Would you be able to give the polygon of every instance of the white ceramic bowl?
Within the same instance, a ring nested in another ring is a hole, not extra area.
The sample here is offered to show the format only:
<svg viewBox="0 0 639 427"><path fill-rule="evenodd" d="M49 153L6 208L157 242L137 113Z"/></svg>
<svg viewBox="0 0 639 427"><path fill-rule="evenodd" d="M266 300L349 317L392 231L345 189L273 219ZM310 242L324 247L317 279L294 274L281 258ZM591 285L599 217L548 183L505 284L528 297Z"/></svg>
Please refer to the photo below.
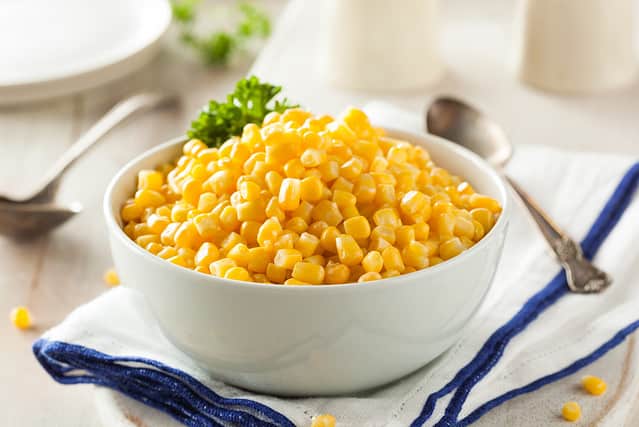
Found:
<svg viewBox="0 0 639 427"><path fill-rule="evenodd" d="M488 292L501 254L510 211L506 188L497 173L476 155L447 141L432 136L389 131L390 135L424 146L436 163L465 178L479 191L496 198L503 205L503 212L492 230L475 246L454 258L431 268L393 278L362 284L315 286L284 286L237 282L202 274L173 265L145 251L128 238L121 228L119 210L125 200L134 192L137 172L144 168L151 168L178 157L183 140L169 141L145 153L128 163L113 179L105 195L104 208L115 265L124 284L143 293L165 334L176 346L195 359L214 376L230 384L264 393L300 396L344 394L376 387L397 379L423 366L454 344Z"/></svg>

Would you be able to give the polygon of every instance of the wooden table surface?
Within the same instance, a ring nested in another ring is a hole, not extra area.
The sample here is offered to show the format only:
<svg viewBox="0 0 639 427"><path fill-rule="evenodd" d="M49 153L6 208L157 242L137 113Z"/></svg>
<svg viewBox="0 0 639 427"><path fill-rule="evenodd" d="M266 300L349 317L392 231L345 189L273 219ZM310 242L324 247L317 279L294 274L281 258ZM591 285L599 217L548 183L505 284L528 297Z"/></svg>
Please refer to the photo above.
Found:
<svg viewBox="0 0 639 427"><path fill-rule="evenodd" d="M80 201L85 208L81 214L51 234L29 241L16 242L0 236L0 316L5 316L0 325L0 426L100 426L94 409L92 386L64 386L56 384L40 367L31 352L31 344L42 332L58 323L74 308L108 289L102 281L102 273L112 265L101 210L102 196L110 177L129 159L156 144L183 132L194 112L209 99L223 96L247 71L251 64L241 64L230 70L207 69L182 54L169 39L168 46L155 61L135 74L93 90L42 103L0 109L0 191L25 184L42 172L59 154L116 102L131 93L147 89L177 90L182 96L182 105L178 108L147 113L128 122L111 133L70 170L61 184L58 199L63 202ZM540 408L555 411L566 391L574 387L577 375L550 386L535 394L517 399L495 410L480 421L481 425L523 425L530 399L537 400ZM623 373L610 375L610 391L593 406L589 420L594 423L614 406L618 390L625 387L623 368L631 353L637 351L634 340L629 340L594 365L593 370ZM9 310L16 305L26 305L32 311L37 327L25 332L14 329L8 319ZM284 0L270 0L267 6L275 11L282 7ZM614 151L616 142L610 140L608 147ZM620 151L628 151L627 146L619 146Z"/></svg>

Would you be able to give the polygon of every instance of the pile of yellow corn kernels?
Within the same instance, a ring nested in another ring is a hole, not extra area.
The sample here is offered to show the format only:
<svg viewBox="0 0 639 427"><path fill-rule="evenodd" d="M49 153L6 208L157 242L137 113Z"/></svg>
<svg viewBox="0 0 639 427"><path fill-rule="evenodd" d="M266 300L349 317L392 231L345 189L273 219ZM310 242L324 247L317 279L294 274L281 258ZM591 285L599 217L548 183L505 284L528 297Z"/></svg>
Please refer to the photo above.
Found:
<svg viewBox="0 0 639 427"><path fill-rule="evenodd" d="M236 280L293 285L363 282L396 276L432 266L457 255L474 245L492 228L501 208L496 200L474 192L471 185L434 164L426 150L406 142L383 136L383 131L372 126L363 111L350 108L337 120L329 116L316 116L300 109L268 114L261 127L252 123L245 127L241 136L231 138L219 148L209 148L198 140L188 141L175 165L164 165L155 170L140 170L137 193L121 209L125 233L148 251L177 265L203 273Z"/></svg>

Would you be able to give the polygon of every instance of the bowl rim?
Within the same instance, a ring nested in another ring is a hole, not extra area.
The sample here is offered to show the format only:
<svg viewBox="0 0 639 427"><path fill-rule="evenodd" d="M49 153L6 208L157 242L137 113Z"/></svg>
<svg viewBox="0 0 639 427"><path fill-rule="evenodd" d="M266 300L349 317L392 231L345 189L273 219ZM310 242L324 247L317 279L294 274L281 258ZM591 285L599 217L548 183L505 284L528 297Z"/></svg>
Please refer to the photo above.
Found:
<svg viewBox="0 0 639 427"><path fill-rule="evenodd" d="M349 292L358 289L377 289L389 286L396 286L402 282L417 282L437 274L441 271L453 269L483 247L491 243L501 231L507 227L511 209L509 193L505 182L497 170L476 154L465 148L443 138L423 132L413 132L385 126L384 129L389 137L400 139L413 143L426 140L430 143L441 146L455 155L463 157L475 164L481 172L487 175L496 185L502 203L502 211L493 228L474 246L458 255L437 265L398 276L371 281L364 284L356 282L340 284L327 284L296 286L282 286L278 284L268 284L233 280L202 273L172 264L150 253L138 245L124 233L113 213L112 204L113 193L125 174L142 161L151 156L188 140L186 136L175 137L139 154L120 168L108 184L103 200L103 213L105 217L108 232L120 241L129 249L163 268L168 268L199 280L208 280L212 285L231 286L236 288L268 290L265 292L299 292L324 292Z"/></svg>

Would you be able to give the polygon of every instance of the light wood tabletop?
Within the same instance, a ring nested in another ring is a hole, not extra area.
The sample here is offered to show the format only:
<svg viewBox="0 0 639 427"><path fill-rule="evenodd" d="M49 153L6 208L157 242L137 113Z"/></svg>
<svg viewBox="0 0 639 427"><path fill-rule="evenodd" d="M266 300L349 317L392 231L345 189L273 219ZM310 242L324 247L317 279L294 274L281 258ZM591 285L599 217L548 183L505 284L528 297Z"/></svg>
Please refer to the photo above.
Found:
<svg viewBox="0 0 639 427"><path fill-rule="evenodd" d="M237 80L246 74L251 64L240 64L230 69L210 69L185 56L170 39L167 46L153 62L134 74L96 89L42 103L0 108L0 191L26 184L37 177L57 156L115 103L130 94L147 89L178 91L182 100L180 107L154 111L137 116L112 132L73 167L61 182L58 199L63 202L80 201L85 208L81 214L51 234L28 241L15 241L0 237L0 316L5 316L0 325L0 426L99 426L100 422L95 412L92 385L64 386L55 383L41 368L32 354L31 345L45 330L57 324L74 308L109 289L102 281L103 271L112 266L102 214L102 198L106 185L115 172L132 157L157 144L182 133L198 108L210 99L224 96ZM477 425L530 425L530 402L546 414L557 413L565 395L578 383L579 373L536 393L516 399L498 408L482 419ZM590 370L608 373L609 392L591 405L589 421L593 426L617 403L616 399L627 385L630 369L627 362L636 350L635 340L628 340L596 363ZM8 320L8 313L17 305L27 305L35 318L36 327L28 331L17 331ZM609 140L606 149L630 152L632 147L625 141ZM285 4L284 0L265 1L275 13ZM639 424L639 412L635 411L634 425ZM546 424L561 424L557 418ZM566 141L565 146L573 146L574 142ZM416 105L412 101L405 104L409 107Z"/></svg>

